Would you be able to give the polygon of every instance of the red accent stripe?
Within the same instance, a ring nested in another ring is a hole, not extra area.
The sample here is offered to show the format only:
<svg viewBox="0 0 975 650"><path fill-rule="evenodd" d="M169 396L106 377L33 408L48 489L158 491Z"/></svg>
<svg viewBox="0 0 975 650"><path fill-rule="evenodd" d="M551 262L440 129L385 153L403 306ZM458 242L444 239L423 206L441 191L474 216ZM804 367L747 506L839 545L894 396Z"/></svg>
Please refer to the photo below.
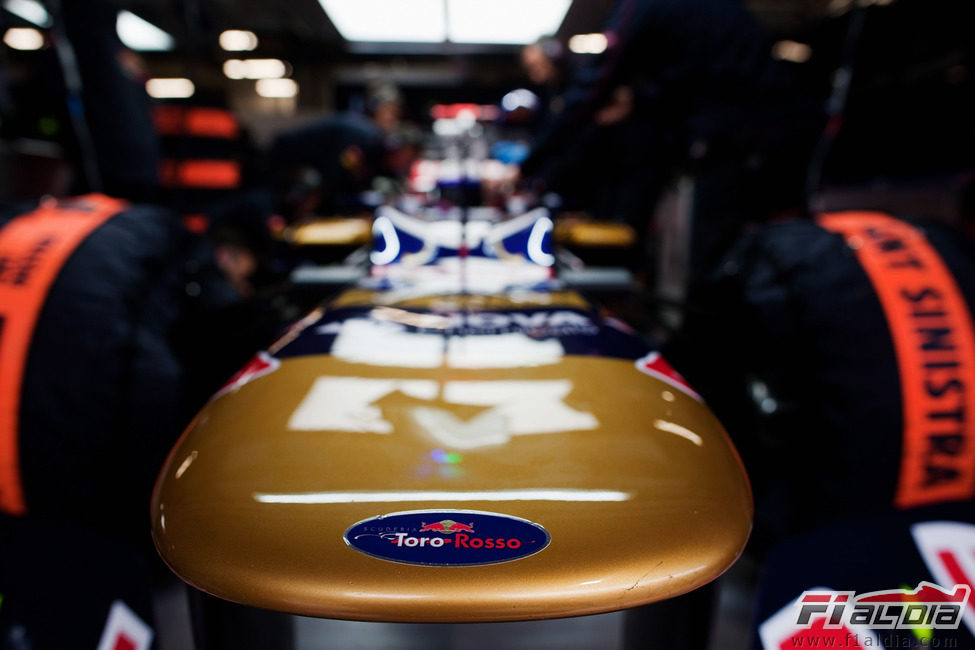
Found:
<svg viewBox="0 0 975 650"><path fill-rule="evenodd" d="M946 569L951 579L958 585L973 585L972 581L961 566L954 554L951 551L946 550L938 552L938 557ZM969 599L968 606L975 612L975 599Z"/></svg>
<svg viewBox="0 0 975 650"><path fill-rule="evenodd" d="M137 650L137 646L135 642L123 633L119 633L112 650Z"/></svg>
<svg viewBox="0 0 975 650"><path fill-rule="evenodd" d="M832 601L833 597L831 594L818 595L814 594L802 596L801 602L808 603L827 603Z"/></svg>

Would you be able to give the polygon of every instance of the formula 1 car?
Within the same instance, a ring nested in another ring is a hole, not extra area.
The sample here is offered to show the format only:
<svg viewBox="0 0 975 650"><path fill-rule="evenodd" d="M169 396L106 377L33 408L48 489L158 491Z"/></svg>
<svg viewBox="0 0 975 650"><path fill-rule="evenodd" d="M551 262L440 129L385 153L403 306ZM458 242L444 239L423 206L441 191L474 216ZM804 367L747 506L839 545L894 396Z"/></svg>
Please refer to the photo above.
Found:
<svg viewBox="0 0 975 650"><path fill-rule="evenodd" d="M316 617L372 621L445 622L533 620L621 610L682 595L712 581L736 561L748 538L752 514L751 492L742 464L723 429L695 392L646 341L558 279L552 241L553 221L544 207L511 218L496 211L433 207L413 216L386 205L375 212L369 274L302 319L268 349L260 352L211 399L176 445L161 472L152 501L153 536L159 553L178 576L204 592L249 606Z"/></svg>

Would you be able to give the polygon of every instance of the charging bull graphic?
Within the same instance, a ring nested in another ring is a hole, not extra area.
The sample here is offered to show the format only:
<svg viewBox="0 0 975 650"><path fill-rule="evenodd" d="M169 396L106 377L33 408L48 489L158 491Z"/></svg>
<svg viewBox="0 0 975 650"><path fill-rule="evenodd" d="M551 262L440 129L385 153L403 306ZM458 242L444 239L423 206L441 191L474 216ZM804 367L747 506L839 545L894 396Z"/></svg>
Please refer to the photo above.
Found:
<svg viewBox="0 0 975 650"><path fill-rule="evenodd" d="M452 534L458 532L467 532L474 533L473 523L467 524L460 523L449 519L446 519L441 521L429 524L422 522L419 532L426 532L431 531L446 534Z"/></svg>

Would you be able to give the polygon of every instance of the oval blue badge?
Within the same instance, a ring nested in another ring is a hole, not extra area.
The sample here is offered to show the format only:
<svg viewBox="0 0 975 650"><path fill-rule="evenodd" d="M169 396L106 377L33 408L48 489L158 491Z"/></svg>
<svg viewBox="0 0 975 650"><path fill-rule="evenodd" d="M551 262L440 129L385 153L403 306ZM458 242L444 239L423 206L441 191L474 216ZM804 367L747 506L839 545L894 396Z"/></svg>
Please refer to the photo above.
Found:
<svg viewBox="0 0 975 650"><path fill-rule="evenodd" d="M551 542L548 532L539 525L523 519L507 515L480 511L456 510L419 510L393 513L368 519L355 524L345 532L344 539L349 546L366 555L398 563L435 566L474 566L508 562L532 555L544 549Z"/></svg>

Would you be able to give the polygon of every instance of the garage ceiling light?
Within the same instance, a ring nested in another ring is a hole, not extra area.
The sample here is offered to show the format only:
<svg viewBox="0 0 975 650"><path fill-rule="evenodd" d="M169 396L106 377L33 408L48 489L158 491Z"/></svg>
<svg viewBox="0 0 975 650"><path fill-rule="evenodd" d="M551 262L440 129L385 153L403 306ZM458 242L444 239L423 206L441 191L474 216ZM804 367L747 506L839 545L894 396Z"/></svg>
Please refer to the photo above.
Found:
<svg viewBox="0 0 975 650"><path fill-rule="evenodd" d="M4 9L22 19L32 23L40 27L50 27L52 23L50 15L41 3L34 0L4 0L3 5Z"/></svg>
<svg viewBox="0 0 975 650"><path fill-rule="evenodd" d="M188 98L194 95L195 90L195 86L192 81L186 78L152 78L147 81L145 86L148 95L154 98L161 99Z"/></svg>
<svg viewBox="0 0 975 650"><path fill-rule="evenodd" d="M251 51L257 48L258 43L258 39L254 32L247 30L225 30L219 36L218 41L221 48L226 51Z"/></svg>
<svg viewBox="0 0 975 650"><path fill-rule="evenodd" d="M592 33L590 34L578 34L571 37L568 42L569 49L574 53L581 54L598 54L604 52L608 46L608 40L605 34L599 33Z"/></svg>
<svg viewBox="0 0 975 650"><path fill-rule="evenodd" d="M533 42L543 36L554 34L560 27L572 0L446 0L448 39L453 42L462 43L506 44L525 44Z"/></svg>
<svg viewBox="0 0 975 650"><path fill-rule="evenodd" d="M297 96L298 92L298 84L292 79L283 78L281 79L261 79L256 81L255 90L259 96L267 98L291 98Z"/></svg>
<svg viewBox="0 0 975 650"><path fill-rule="evenodd" d="M270 58L268 59L230 59L224 62L223 69L224 75L230 79L276 79L288 76L290 72L290 65L284 60Z"/></svg>
<svg viewBox="0 0 975 650"><path fill-rule="evenodd" d="M775 43L772 50L773 56L778 59L799 63L807 62L812 57L812 50L810 46L806 44L790 40L783 40Z"/></svg>
<svg viewBox="0 0 975 650"><path fill-rule="evenodd" d="M3 41L7 46L13 49L26 51L37 50L41 49L44 45L44 37L38 29L30 28L8 28L4 34Z"/></svg>
<svg viewBox="0 0 975 650"><path fill-rule="evenodd" d="M318 0L342 37L349 41L372 42L418 42L432 43L445 41L446 32L443 0Z"/></svg>
<svg viewBox="0 0 975 650"><path fill-rule="evenodd" d="M130 12L124 10L119 12L116 24L116 29L119 37L123 44L133 50L140 51L167 51L173 49L174 41L171 35L151 23Z"/></svg>
<svg viewBox="0 0 975 650"><path fill-rule="evenodd" d="M524 44L558 31L572 0L404 0L318 0L338 31L346 40L355 42L441 43L445 42L495 44Z"/></svg>

